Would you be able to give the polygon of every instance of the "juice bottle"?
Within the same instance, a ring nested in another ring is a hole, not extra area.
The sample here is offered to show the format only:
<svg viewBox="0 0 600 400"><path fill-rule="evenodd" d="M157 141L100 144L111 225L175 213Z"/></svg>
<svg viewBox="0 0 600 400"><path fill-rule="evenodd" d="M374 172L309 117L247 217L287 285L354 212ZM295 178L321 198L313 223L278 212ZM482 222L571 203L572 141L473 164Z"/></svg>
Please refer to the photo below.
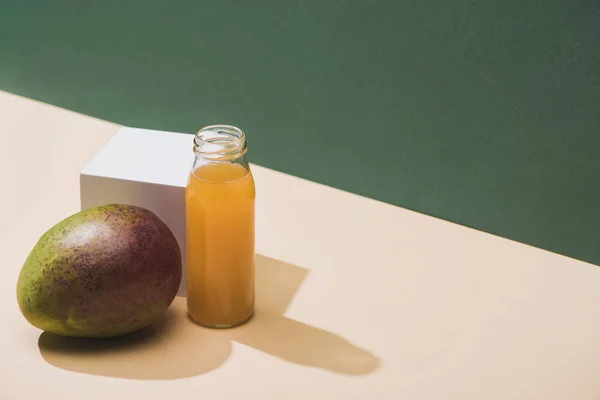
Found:
<svg viewBox="0 0 600 400"><path fill-rule="evenodd" d="M188 311L193 320L204 326L219 328L233 327L244 323L252 316L254 305L255 250L254 245L255 236L254 217L255 189L253 177L245 157L247 147L244 132L234 126L219 125L203 128L196 134L194 151L196 155L186 190L186 218L188 293L187 302Z"/></svg>

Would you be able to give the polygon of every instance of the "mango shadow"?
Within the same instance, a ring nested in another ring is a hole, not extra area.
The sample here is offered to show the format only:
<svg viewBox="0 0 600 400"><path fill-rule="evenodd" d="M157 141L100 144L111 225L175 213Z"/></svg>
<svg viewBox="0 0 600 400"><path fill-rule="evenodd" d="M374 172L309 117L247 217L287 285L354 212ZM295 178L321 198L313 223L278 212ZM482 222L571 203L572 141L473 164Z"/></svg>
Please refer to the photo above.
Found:
<svg viewBox="0 0 600 400"><path fill-rule="evenodd" d="M228 361L232 350L232 341L236 341L286 361L349 375L360 375L372 372L379 367L379 359L369 352L356 346L338 335L285 317L285 312L308 273L306 269L263 256L256 255L256 312L251 321L240 327L228 330L211 330L193 323L187 316L185 298L177 296L164 319L149 327L128 335L105 339L89 339L64 337L45 332L40 335L38 344L42 357L49 363L61 369L88 374L144 380L176 379L190 377L210 372Z"/></svg>
<svg viewBox="0 0 600 400"><path fill-rule="evenodd" d="M40 335L38 342L41 355L48 363L63 369L87 374L143 380L148 379L155 380L191 377L208 372L222 365L228 358L231 352L231 342L214 336L211 332L188 321L185 306L185 298L177 297L173 303L164 319L156 324L133 333L113 338L94 339L65 337L45 332Z"/></svg>

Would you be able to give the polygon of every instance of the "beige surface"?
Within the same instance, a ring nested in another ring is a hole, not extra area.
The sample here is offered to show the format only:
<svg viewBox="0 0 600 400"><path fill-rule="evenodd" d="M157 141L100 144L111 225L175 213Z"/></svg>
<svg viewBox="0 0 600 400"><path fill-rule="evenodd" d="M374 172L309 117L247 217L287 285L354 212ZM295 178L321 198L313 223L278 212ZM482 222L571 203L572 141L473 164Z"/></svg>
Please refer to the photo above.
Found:
<svg viewBox="0 0 600 400"><path fill-rule="evenodd" d="M0 333L0 399L62 398L67 399L171 398L178 399L310 399L600 399L600 270L594 266L398 208L255 166L257 189L257 273L258 309L256 319L238 330L210 331L193 325L186 319L183 301L178 297L162 325L128 338L106 342L65 340L43 333L27 324L18 311L14 290L19 268L39 236L57 221L79 209L77 172L115 130L117 126L0 92L0 209L4 211L0 229L0 312L3 318Z"/></svg>

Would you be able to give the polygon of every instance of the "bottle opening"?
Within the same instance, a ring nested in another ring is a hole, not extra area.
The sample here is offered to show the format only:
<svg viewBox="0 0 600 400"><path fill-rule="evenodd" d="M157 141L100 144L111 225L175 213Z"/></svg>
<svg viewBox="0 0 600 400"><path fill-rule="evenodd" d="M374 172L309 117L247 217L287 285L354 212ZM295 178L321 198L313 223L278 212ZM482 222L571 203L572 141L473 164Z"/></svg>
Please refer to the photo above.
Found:
<svg viewBox="0 0 600 400"><path fill-rule="evenodd" d="M201 156L213 159L230 159L240 157L244 155L246 151L246 147L245 135L243 131L235 126L225 125L212 125L200 129L196 134L194 140L194 152Z"/></svg>

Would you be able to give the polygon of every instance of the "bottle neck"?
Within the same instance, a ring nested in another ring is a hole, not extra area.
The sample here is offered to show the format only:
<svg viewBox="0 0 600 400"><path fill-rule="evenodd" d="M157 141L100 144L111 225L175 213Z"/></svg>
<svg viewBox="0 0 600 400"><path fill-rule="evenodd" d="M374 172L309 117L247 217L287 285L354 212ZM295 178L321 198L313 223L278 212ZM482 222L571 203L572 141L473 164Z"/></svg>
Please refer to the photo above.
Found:
<svg viewBox="0 0 600 400"><path fill-rule="evenodd" d="M228 125L212 125L200 129L196 134L194 140L194 152L196 155L196 159L200 158L209 162L235 162L235 160L243 159L247 150L247 146L244 132L240 129L236 127Z"/></svg>

